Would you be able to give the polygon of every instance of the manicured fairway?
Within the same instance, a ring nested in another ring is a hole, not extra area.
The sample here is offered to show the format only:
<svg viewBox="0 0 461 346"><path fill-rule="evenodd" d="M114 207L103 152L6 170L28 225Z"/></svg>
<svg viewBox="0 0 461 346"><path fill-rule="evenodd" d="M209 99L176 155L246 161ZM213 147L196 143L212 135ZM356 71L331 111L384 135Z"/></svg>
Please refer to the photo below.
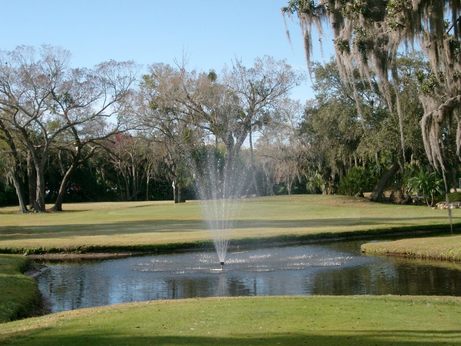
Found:
<svg viewBox="0 0 461 346"><path fill-rule="evenodd" d="M22 273L26 265L26 260L23 256L5 255L0 255L0 323L25 316L33 312L39 304L40 297L34 280Z"/></svg>
<svg viewBox="0 0 461 346"><path fill-rule="evenodd" d="M461 299L445 297L317 297L300 297L215 298L148 302L78 310L0 324L0 344L29 345L291 345L461 345ZM70 252L119 249L140 250L161 245L167 247L198 244L209 241L211 237L202 219L200 205L197 201L176 205L169 202L135 202L67 205L64 213L19 215L11 208L0 208L0 252L33 252L66 251ZM308 236L319 237L345 234L349 235L403 229L415 231L425 226L446 227L447 220L445 212L424 207L387 205L371 203L365 200L338 196L287 196L244 200L235 221L232 236L237 239ZM0 255L0 323L31 313L30 306L37 306L37 289L32 279L22 274L26 263L23 256ZM454 221L461 224L461 211L455 210Z"/></svg>
<svg viewBox="0 0 461 346"><path fill-rule="evenodd" d="M461 261L461 236L430 237L410 239L405 239L394 241L378 242L363 244L361 248L364 253L382 255L395 255L416 258L442 260Z"/></svg>
<svg viewBox="0 0 461 346"><path fill-rule="evenodd" d="M190 244L209 241L211 237L202 218L199 202L191 202L175 205L170 202L132 202L130 203L106 203L65 205L66 212L53 214L36 214L22 215L16 214L14 208L0 208L0 252L94 251L116 249L143 249L162 244ZM412 227L416 230L422 225L447 225L446 211L430 209L424 206L405 206L371 203L364 199L357 199L340 196L312 196L283 196L243 200L232 231L232 237L238 239L302 236L328 236L349 232L364 232L372 230L386 230ZM454 210L454 222L461 223L461 210Z"/></svg>
<svg viewBox="0 0 461 346"><path fill-rule="evenodd" d="M9 341L13 345L202 345L385 345L461 345L461 298L400 297L299 297L219 298L148 302L78 310L3 324L0 329L0 340Z"/></svg>

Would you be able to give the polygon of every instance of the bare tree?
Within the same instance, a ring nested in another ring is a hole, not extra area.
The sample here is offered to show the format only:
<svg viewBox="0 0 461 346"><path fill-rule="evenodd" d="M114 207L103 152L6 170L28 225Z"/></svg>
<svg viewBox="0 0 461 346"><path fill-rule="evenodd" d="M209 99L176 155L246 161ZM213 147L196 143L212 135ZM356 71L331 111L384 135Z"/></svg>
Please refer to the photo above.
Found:
<svg viewBox="0 0 461 346"><path fill-rule="evenodd" d="M271 125L266 127L262 132L261 138L257 141L257 151L258 161L261 162L266 172L265 172L275 184L284 184L288 194L292 194L292 188L294 183L301 178L304 173L303 168L303 161L301 158L306 150L297 132L300 120L303 113L303 109L299 102L287 99L277 103L277 115Z"/></svg>
<svg viewBox="0 0 461 346"><path fill-rule="evenodd" d="M112 137L104 147L108 151L110 159L112 165L120 176L122 180L123 191L124 193L123 199L128 200L138 200L142 192L141 188L148 175L151 175L151 162L150 158L151 154L149 140L139 135L133 136L126 133L119 133Z"/></svg>
<svg viewBox="0 0 461 346"><path fill-rule="evenodd" d="M71 142L75 152L73 162L63 178L62 192L64 191L70 175L78 164L82 162L82 149L96 138L101 138L119 128L122 122L123 101L127 96L135 77L132 71L133 64L129 62L121 62L110 61L99 65L92 69L72 69L68 67L69 52L60 49L44 46L38 51L29 47L20 47L10 52L3 52L0 57L0 106L5 126L18 137L30 154L36 176L36 194L33 209L40 212L45 211L45 170L50 151L58 140ZM61 210L62 195L54 209ZM116 124L107 126L112 122Z"/></svg>
<svg viewBox="0 0 461 346"><path fill-rule="evenodd" d="M150 77L155 93L155 99L153 105L159 109L164 115L169 113L167 123L173 120L183 122L186 126L181 134L187 137L193 127L198 130L209 140L214 137L215 143L222 142L226 149L226 157L225 172L226 181L223 183L225 194L230 193L233 184L231 180L235 175L230 173L234 171L235 160L248 134L249 129L248 120L244 116L238 101L238 96L217 80L214 73L205 73L187 72L184 67L174 68L164 65L162 69L153 68Z"/></svg>
<svg viewBox="0 0 461 346"><path fill-rule="evenodd" d="M20 211L25 214L28 211L21 180L21 168L23 160L21 153L17 146L17 141L14 139L12 134L4 123L0 116L0 137L5 143L8 149L8 155L4 155L10 158L5 166L6 174L8 180L12 181L15 188L16 194L18 199Z"/></svg>
<svg viewBox="0 0 461 346"><path fill-rule="evenodd" d="M290 89L299 82L299 76L283 61L277 61L272 58L267 57L257 59L253 67L247 68L240 62L236 62L231 70L223 72L221 78L213 71L206 73L188 72L183 65L175 68L163 65L154 66L151 70L149 82L155 92L155 107L171 113L175 119L183 119L189 126L200 129L209 143L213 141L217 147L221 142L226 150L225 161L223 191L231 191L236 182L230 181L235 178L236 160L245 141L250 137L250 146L253 147L252 133L257 127L261 127L273 114L277 102L286 97Z"/></svg>
<svg viewBox="0 0 461 346"><path fill-rule="evenodd" d="M150 66L150 74L144 76L141 85L138 103L138 115L142 125L155 143L161 163L159 165L172 184L173 198L175 203L184 201L181 195L190 175L187 168L193 148L202 140L199 128L193 125L189 110L173 99L168 99L168 95L181 99L182 92L178 90L172 91L170 87L178 86L180 73L167 65L159 64Z"/></svg>
<svg viewBox="0 0 461 346"><path fill-rule="evenodd" d="M258 129L262 129L267 123L270 123L277 110L277 105L287 98L290 90L301 82L301 75L297 73L283 60L277 60L268 56L261 58L257 58L252 67L245 67L241 61L236 61L233 65L231 70L225 74L224 80L227 85L238 97L242 114L248 127L248 133L252 171L252 179L255 193L259 195L256 180L256 171L254 153L253 132Z"/></svg>

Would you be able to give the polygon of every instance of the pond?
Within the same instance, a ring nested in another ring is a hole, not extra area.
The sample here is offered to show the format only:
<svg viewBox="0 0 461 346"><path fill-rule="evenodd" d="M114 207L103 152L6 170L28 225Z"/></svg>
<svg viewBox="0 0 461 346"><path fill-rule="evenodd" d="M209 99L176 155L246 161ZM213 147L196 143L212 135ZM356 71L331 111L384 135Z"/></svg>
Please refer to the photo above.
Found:
<svg viewBox="0 0 461 346"><path fill-rule="evenodd" d="M221 296L298 295L381 295L386 294L409 295L446 295L461 296L461 265L457 264L365 256L360 253L360 241L291 246L229 252L224 270L221 270L215 252L197 252L135 257L111 260L58 263L47 263L47 269L37 278L39 288L53 312L125 302L164 299Z"/></svg>

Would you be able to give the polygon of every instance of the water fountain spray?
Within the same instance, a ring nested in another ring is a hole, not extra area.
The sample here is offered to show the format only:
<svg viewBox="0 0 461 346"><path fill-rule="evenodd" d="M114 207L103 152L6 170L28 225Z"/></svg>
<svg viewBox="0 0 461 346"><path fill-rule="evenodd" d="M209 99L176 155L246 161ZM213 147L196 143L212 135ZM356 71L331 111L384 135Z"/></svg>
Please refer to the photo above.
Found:
<svg viewBox="0 0 461 346"><path fill-rule="evenodd" d="M233 223L239 210L240 198L247 180L243 168L236 169L236 161L230 161L221 155L213 146L206 149L206 155L201 156L201 161L193 166L197 192L201 200L203 215L213 240L221 269L224 268L231 231L233 227Z"/></svg>

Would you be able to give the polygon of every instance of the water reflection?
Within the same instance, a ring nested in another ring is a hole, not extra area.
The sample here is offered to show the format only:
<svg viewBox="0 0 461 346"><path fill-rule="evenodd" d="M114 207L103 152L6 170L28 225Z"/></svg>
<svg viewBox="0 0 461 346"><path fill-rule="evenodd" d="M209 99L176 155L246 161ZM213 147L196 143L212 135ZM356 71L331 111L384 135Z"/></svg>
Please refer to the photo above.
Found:
<svg viewBox="0 0 461 346"><path fill-rule="evenodd" d="M221 271L214 253L194 253L138 257L102 261L59 264L49 264L49 269L38 278L39 289L48 298L53 312L91 306L106 305L123 302L163 299L218 296L293 295L326 294L337 295L366 294L456 295L461 296L461 266L452 264L438 266L431 262L402 260L390 258L361 256L359 252L360 242L342 243L271 248L230 253L224 271Z"/></svg>

